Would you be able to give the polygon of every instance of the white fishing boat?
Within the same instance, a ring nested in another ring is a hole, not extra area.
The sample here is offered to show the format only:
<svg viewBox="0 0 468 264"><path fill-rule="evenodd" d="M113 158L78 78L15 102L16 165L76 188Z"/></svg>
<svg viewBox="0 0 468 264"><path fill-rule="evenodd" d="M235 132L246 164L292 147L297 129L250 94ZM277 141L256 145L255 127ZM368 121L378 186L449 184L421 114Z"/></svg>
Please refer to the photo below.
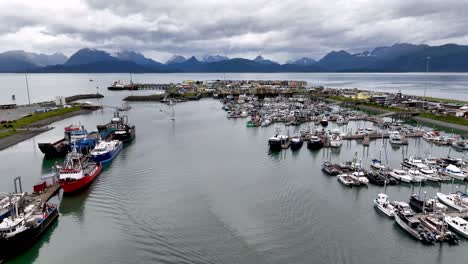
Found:
<svg viewBox="0 0 468 264"><path fill-rule="evenodd" d="M391 131L389 135L390 143L390 144L398 146L401 145L407 145L408 143L406 139L397 131Z"/></svg>
<svg viewBox="0 0 468 264"><path fill-rule="evenodd" d="M386 215L390 217L394 217L395 208L392 203L389 202L389 196L383 193L379 193L376 199L372 200L374 201L375 208L382 212Z"/></svg>
<svg viewBox="0 0 468 264"><path fill-rule="evenodd" d="M428 168L429 169L420 169L421 176L426 178L426 180L434 182L439 182L441 179L438 175L436 171L432 169Z"/></svg>
<svg viewBox="0 0 468 264"><path fill-rule="evenodd" d="M465 203L464 205L461 195L458 193L446 194L438 192L436 195L437 197L440 201L448 206L461 212L466 212L468 211L468 207Z"/></svg>
<svg viewBox="0 0 468 264"><path fill-rule="evenodd" d="M451 229L464 237L468 239L468 221L467 221L460 217L453 217L445 215L445 217L444 219Z"/></svg>
<svg viewBox="0 0 468 264"><path fill-rule="evenodd" d="M373 159L371 162L371 168L378 170L385 170L386 168L386 166L382 164L380 160L378 159Z"/></svg>
<svg viewBox="0 0 468 264"><path fill-rule="evenodd" d="M416 169L411 169L406 173L412 178L412 182L418 183L427 181L425 177L421 175L420 171Z"/></svg>
<svg viewBox="0 0 468 264"><path fill-rule="evenodd" d="M394 169L390 172L390 176L402 182L411 183L413 179L411 176L409 176L405 170L395 169Z"/></svg>
<svg viewBox="0 0 468 264"><path fill-rule="evenodd" d="M334 148L338 148L341 147L342 143L342 139L339 133L340 132L336 133L335 133L331 136L330 141L330 147Z"/></svg>
<svg viewBox="0 0 468 264"><path fill-rule="evenodd" d="M464 180L467 176L467 174L461 170L461 169L456 166L452 164L450 164L445 168L444 173L444 174L453 178L460 180Z"/></svg>
<svg viewBox="0 0 468 264"><path fill-rule="evenodd" d="M337 176L337 180L344 184L344 185L349 186L356 185L357 183L355 179L355 178L348 174L342 174Z"/></svg>

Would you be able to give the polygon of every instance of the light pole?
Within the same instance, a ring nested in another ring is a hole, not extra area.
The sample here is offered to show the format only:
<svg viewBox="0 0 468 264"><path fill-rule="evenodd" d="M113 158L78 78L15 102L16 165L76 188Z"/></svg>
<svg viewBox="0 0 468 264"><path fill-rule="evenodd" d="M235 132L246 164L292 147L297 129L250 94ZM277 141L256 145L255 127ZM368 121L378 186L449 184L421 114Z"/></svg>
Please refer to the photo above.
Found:
<svg viewBox="0 0 468 264"><path fill-rule="evenodd" d="M29 90L28 77L26 72L25 76L26 82L27 93L28 99L28 104L31 105L30 96Z"/></svg>
<svg viewBox="0 0 468 264"><path fill-rule="evenodd" d="M424 108L426 108L426 103L427 99L426 96L427 84L428 80L426 79L426 84L424 90ZM428 74L429 70L429 62L431 58L432 57L427 56L426 59L426 74ZM425 77L427 78L429 77Z"/></svg>

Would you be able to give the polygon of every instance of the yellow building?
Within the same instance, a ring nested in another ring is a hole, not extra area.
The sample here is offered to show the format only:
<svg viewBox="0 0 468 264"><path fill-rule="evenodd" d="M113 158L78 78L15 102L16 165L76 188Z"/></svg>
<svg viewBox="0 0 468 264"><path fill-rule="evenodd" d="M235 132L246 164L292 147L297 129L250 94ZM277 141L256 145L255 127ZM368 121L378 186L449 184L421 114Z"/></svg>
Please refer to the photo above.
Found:
<svg viewBox="0 0 468 264"><path fill-rule="evenodd" d="M355 97L355 99L362 100L367 100L371 97L369 93L367 92L359 92Z"/></svg>

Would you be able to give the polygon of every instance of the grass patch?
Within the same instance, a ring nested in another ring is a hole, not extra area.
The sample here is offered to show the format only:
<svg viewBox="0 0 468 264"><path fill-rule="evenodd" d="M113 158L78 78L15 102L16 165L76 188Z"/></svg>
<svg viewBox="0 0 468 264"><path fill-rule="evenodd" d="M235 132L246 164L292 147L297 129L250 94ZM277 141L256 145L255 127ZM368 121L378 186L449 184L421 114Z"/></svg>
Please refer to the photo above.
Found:
<svg viewBox="0 0 468 264"><path fill-rule="evenodd" d="M449 123L461 125L468 126L468 120L464 118L460 117L451 116L439 115L431 113L420 113L419 116L422 117L426 118L440 121Z"/></svg>
<svg viewBox="0 0 468 264"><path fill-rule="evenodd" d="M0 140L4 138L8 137L15 134L17 132L13 130L7 130L9 131L0 132Z"/></svg>
<svg viewBox="0 0 468 264"><path fill-rule="evenodd" d="M80 110L80 106L74 106L70 108L62 108L57 110L49 111L49 112L33 114L29 116L23 117L11 123L14 129L15 128L22 128L32 124L33 123L53 117L62 115L68 113L74 112Z"/></svg>
<svg viewBox="0 0 468 264"><path fill-rule="evenodd" d="M468 104L468 102L466 101L451 99L438 98L430 97L417 97L421 100L425 100L431 102L448 103L460 104L461 105Z"/></svg>

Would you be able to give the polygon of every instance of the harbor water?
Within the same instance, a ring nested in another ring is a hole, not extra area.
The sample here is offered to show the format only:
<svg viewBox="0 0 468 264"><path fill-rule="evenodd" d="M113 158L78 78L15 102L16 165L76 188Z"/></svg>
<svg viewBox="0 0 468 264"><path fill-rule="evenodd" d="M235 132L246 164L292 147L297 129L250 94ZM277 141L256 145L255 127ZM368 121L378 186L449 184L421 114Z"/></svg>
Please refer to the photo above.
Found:
<svg viewBox="0 0 468 264"><path fill-rule="evenodd" d="M468 240L461 239L459 246L439 245L427 246L414 240L391 220L378 213L373 207L372 199L385 188L372 185L365 188L349 188L342 185L335 178L321 173L321 164L325 159L340 162L351 160L356 152L367 169L371 159L379 156L382 141L374 140L367 149L355 141L344 142L340 150L326 150L310 151L305 147L294 153L290 149L277 153L269 153L267 141L275 132L275 126L252 128L245 127L246 119L227 119L219 101L212 99L179 103L175 107L175 121L170 120L171 111L167 105L151 102L131 103L132 109L127 113L130 123L136 125L137 136L103 171L87 190L76 195L60 195L51 201L59 204L60 218L30 250L8 262L9 263L244 263L370 263L461 263L467 259ZM113 109L105 108L101 111L60 121L53 124L56 128L0 152L0 191L13 191L13 177L21 176L24 190L29 192L41 176L49 173L54 160L45 160L37 146L39 142L57 141L62 135L63 127L72 123L85 125L90 130L95 130L97 124L107 123L113 115ZM44 86L44 93L35 89L32 93L38 101L72 88L70 94L83 93L77 84L82 84L83 91L90 92L98 82L106 98L91 101L119 107L122 98L131 92L107 92L104 86L117 78L113 75L93 75L93 85L89 81L90 75L76 75L77 81L64 81L68 75L31 76L30 80L39 79L54 87ZM409 139L408 147L392 148L387 142L381 158L396 168L404 157L415 155L447 156L450 148L431 145L420 139ZM399 185L386 187L391 200L407 201L412 193L420 191L418 186ZM466 185L435 185L427 183L421 190L431 199L439 191L466 190ZM371 127L372 123L360 121L338 128L355 130L359 127ZM451 156L461 158L463 153L451 151ZM290 128L290 134L298 133L300 128ZM330 123L328 130L337 127L335 123ZM273 76L267 79L285 79ZM200 79L194 74L190 79ZM1 78L12 78L10 74Z"/></svg>

